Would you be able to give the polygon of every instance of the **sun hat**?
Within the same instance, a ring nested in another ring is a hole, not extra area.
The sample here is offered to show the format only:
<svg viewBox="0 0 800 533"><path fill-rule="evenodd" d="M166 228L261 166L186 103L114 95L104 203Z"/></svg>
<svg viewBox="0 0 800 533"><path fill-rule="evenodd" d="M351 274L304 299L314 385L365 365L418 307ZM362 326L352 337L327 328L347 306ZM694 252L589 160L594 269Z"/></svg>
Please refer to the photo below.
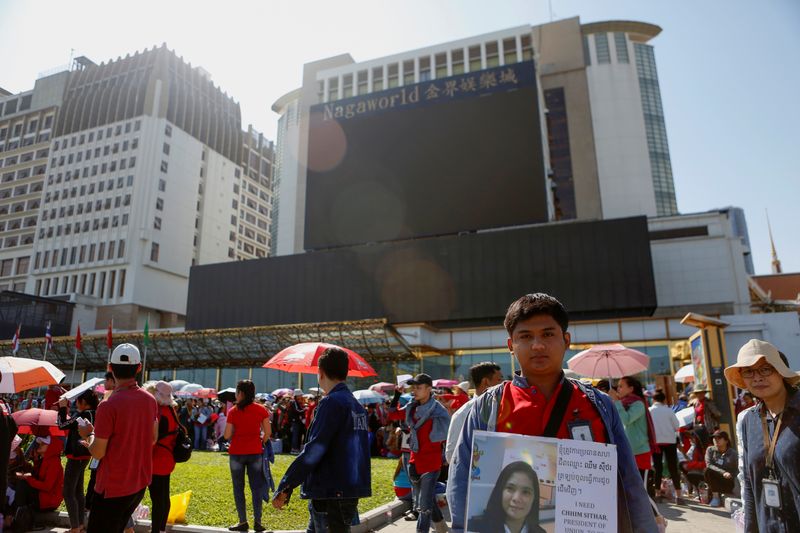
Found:
<svg viewBox="0 0 800 533"><path fill-rule="evenodd" d="M141 363L141 358L139 350L134 344L124 343L117 346L113 351L109 362L112 364L125 365L137 365Z"/></svg>
<svg viewBox="0 0 800 533"><path fill-rule="evenodd" d="M470 392L469 391L470 385L469 381L463 381L457 384L460 389L466 393Z"/></svg>
<svg viewBox="0 0 800 533"><path fill-rule="evenodd" d="M172 404L172 396L173 390L172 386L168 383L164 381L159 381L155 383L155 389L154 396L156 400L159 405L167 405L167 406Z"/></svg>
<svg viewBox="0 0 800 533"><path fill-rule="evenodd" d="M770 343L756 339L751 339L739 350L736 363L726 368L724 374L727 380L732 384L741 389L746 389L745 383L740 373L741 369L753 366L764 358L789 384L794 385L800 382L800 374L792 371L783 361L778 350Z"/></svg>
<svg viewBox="0 0 800 533"><path fill-rule="evenodd" d="M293 396L303 396L304 393L303 393L302 389L298 388L295 388L293 392Z"/></svg>

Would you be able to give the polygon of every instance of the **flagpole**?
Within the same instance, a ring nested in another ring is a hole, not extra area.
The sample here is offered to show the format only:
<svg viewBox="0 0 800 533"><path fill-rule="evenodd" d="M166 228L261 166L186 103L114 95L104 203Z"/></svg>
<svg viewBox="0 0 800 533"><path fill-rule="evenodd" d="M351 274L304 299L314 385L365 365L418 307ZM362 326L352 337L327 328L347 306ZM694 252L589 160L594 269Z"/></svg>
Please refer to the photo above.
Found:
<svg viewBox="0 0 800 533"><path fill-rule="evenodd" d="M75 375L76 363L78 352L78 343L77 341L74 350L73 363L72 367L71 382L71 388L74 387L74 379ZM76 340L80 338L80 325L78 321Z"/></svg>
<svg viewBox="0 0 800 533"><path fill-rule="evenodd" d="M149 342L149 312L146 319L145 329L143 339L144 348L143 352L144 352L142 372L142 382L145 383L146 379L147 350Z"/></svg>

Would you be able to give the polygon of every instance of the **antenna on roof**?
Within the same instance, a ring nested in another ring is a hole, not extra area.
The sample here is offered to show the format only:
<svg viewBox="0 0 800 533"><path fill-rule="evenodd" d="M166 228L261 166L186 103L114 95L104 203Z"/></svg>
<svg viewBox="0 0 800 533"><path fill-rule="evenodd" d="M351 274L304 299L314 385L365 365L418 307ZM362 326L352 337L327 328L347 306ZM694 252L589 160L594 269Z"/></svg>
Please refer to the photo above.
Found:
<svg viewBox="0 0 800 533"><path fill-rule="evenodd" d="M782 273L782 269L780 261L778 258L772 234L771 230L771 226L768 214L768 209L765 208L766 218L767 216L768 230L771 248L772 260L772 274L778 274Z"/></svg>
<svg viewBox="0 0 800 533"><path fill-rule="evenodd" d="M552 4L552 0L548 0L549 12L550 22L553 22L554 18L554 16Z"/></svg>

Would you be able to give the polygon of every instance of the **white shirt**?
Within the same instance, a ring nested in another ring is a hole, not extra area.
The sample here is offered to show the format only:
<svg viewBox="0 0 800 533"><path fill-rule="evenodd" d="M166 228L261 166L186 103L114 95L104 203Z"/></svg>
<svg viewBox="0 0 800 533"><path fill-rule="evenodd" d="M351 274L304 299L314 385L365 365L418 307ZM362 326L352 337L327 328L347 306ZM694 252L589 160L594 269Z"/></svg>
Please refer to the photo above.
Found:
<svg viewBox="0 0 800 533"><path fill-rule="evenodd" d="M474 397L460 407L451 417L449 426L445 451L445 458L448 464L450 464L464 425L474 402Z"/></svg>
<svg viewBox="0 0 800 533"><path fill-rule="evenodd" d="M676 433L680 427L679 422L675 414L671 408L659 402L655 402L649 409L650 414L652 418L655 431L655 439L658 444L676 444Z"/></svg>

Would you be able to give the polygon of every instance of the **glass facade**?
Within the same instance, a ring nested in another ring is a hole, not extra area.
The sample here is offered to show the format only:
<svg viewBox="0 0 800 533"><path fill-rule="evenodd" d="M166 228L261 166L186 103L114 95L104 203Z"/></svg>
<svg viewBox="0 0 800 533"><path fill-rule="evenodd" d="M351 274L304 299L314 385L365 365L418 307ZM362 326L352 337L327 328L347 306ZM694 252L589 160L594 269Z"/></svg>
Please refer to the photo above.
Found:
<svg viewBox="0 0 800 533"><path fill-rule="evenodd" d="M673 215L678 213L666 130L653 47L647 44L635 43L634 47L637 71L640 88L646 132L658 216L666 216Z"/></svg>
<svg viewBox="0 0 800 533"><path fill-rule="evenodd" d="M594 35L595 39L595 44L597 60L598 64L609 64L611 60L608 38L606 33L598 33Z"/></svg>
<svg viewBox="0 0 800 533"><path fill-rule="evenodd" d="M556 220L577 219L572 166L564 89L560 87L546 90L544 94L547 110L547 124L550 164L553 171L553 196Z"/></svg>
<svg viewBox="0 0 800 533"><path fill-rule="evenodd" d="M617 63L629 63L629 54L627 46L627 41L626 36L624 32L615 32L614 35Z"/></svg>

